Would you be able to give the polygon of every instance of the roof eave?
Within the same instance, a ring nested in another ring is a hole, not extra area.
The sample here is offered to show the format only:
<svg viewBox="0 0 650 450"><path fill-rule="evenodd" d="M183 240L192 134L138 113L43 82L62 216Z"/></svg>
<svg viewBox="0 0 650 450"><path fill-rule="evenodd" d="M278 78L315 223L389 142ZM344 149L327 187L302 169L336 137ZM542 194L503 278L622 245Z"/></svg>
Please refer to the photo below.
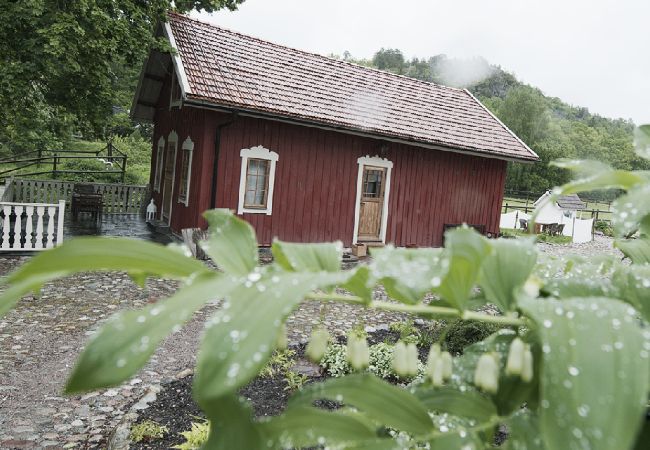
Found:
<svg viewBox="0 0 650 450"><path fill-rule="evenodd" d="M258 110L238 106L223 104L213 101L202 99L195 97L190 97L185 100L184 105L223 111L231 113L236 112L240 115L266 119L312 127L336 131L399 143L411 145L437 150L471 155L486 158L525 163L534 163L538 159L530 158L523 158L510 155L495 153L489 153L483 150L446 146L436 143L426 142L414 139L409 139L402 136L383 134L366 130L333 123L304 119Z"/></svg>

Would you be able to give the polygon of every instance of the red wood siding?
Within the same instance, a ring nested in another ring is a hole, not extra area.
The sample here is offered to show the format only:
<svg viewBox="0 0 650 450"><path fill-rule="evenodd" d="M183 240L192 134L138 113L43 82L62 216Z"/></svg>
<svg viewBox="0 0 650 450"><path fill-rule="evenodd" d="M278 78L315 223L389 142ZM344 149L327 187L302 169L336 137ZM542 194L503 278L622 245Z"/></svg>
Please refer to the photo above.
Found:
<svg viewBox="0 0 650 450"><path fill-rule="evenodd" d="M441 246L443 225L447 223L466 223L485 225L488 232L497 233L506 166L504 161L402 145L330 131L241 116L236 122L223 130L217 184L217 206L237 210L241 164L240 149L261 145L279 154L276 171L272 215L246 213L242 216L256 228L260 244L269 245L274 237L284 240L308 242L339 240L350 246L353 237L358 168L357 157L379 155L393 162L389 200L386 241L398 245ZM380 155L383 144L387 150Z"/></svg>
<svg viewBox="0 0 650 450"><path fill-rule="evenodd" d="M216 127L232 118L227 114L196 108L168 109L169 87L165 86L156 115L153 141L151 186L154 179L157 143L161 135L166 139L173 129L179 137L171 226L175 233L186 227L206 226L201 213L213 206L237 210L238 203L241 163L240 150L260 145L280 155L276 168L272 215L244 213L243 218L252 224L262 245L269 245L275 237L288 241L315 242L339 240L349 246L353 240L358 167L357 159L362 156L379 156L392 161L386 242L401 246L441 246L444 223L465 223L485 225L488 232L497 233L506 171L505 161L421 148L319 129L248 117L240 117L222 129L216 184L216 205L210 205ZM189 206L177 202L182 142L189 136L194 141ZM162 190L153 195L160 214L162 202Z"/></svg>
<svg viewBox="0 0 650 450"><path fill-rule="evenodd" d="M211 180L214 149L214 113L206 110L194 108L169 108L169 76L160 97L154 121L154 128L150 182L152 189L152 195L158 209L157 217L161 218L163 188L164 182L164 168L161 177L161 189L159 193L153 191L156 164L158 139L162 136L165 140L165 150L167 147L169 133L175 131L178 135L178 142L176 158L176 168L172 201L171 229L178 233L184 228L206 226L202 213L209 208L210 191L208 186ZM187 206L178 202L178 194L181 175L180 171L182 144L188 136L194 143L194 149L192 159L189 198ZM162 156L167 157L165 151Z"/></svg>

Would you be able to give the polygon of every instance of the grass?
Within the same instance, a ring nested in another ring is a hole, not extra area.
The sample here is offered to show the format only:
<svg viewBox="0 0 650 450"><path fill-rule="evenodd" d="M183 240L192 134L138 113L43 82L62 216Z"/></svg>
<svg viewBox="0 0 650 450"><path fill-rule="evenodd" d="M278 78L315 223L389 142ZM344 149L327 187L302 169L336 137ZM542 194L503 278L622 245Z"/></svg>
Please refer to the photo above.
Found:
<svg viewBox="0 0 650 450"><path fill-rule="evenodd" d="M571 243L572 239L570 236L566 236L562 235L558 236L553 236L543 233L535 235L532 235L524 231L516 229L501 229L500 234L504 237L524 237L535 236L538 242L543 242L551 244L567 244Z"/></svg>
<svg viewBox="0 0 650 450"><path fill-rule="evenodd" d="M114 144L116 148L127 155L127 165L124 183L141 185L149 183L151 144L138 136L123 137L114 138ZM68 181L115 183L121 183L120 173L79 173L77 174L61 174L55 179ZM80 171L105 170L106 166L101 162L95 159L68 160L62 159L57 166L57 170L76 170ZM64 149L78 152L87 151L97 152L103 150L107 144L102 141L90 141L74 139ZM19 177L23 174L38 171L47 171L52 169L52 162L36 166L28 167L21 171L11 173L7 176ZM53 174L43 174L30 177L40 179L54 179ZM2 163L2 169L6 170L17 167L14 164ZM93 156L87 154L79 156ZM69 157L75 154L68 154Z"/></svg>

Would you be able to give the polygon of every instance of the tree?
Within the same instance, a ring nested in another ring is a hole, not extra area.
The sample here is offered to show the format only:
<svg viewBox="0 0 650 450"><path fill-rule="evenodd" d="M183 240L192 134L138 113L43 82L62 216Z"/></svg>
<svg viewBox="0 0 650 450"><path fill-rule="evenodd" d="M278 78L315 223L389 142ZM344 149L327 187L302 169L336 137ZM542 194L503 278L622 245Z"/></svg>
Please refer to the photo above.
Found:
<svg viewBox="0 0 650 450"><path fill-rule="evenodd" d="M372 62L375 67L381 70L384 70L399 74L403 74L405 70L405 58L401 51L397 49L387 49L381 48L373 57Z"/></svg>
<svg viewBox="0 0 650 450"><path fill-rule="evenodd" d="M185 12L195 9L209 12L223 8L235 9L243 0L154 0L145 2L138 0L88 0L70 1L40 0L4 1L0 9L0 42L5 43L0 50L0 141L13 150L47 145L48 140L62 139L74 128L90 136L99 136L111 115L112 105L127 107L124 91L132 93L142 61L152 45L164 45L154 39L154 28L170 9Z"/></svg>

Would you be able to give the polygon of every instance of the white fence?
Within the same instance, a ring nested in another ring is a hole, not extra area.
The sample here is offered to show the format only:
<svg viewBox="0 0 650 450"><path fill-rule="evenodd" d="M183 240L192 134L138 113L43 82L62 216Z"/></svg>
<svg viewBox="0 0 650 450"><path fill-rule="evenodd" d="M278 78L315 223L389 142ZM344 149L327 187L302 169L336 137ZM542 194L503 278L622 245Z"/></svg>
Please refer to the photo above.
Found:
<svg viewBox="0 0 650 450"><path fill-rule="evenodd" d="M54 247L63 243L63 231L65 208L65 201L62 200L55 204L43 203L24 203L0 202L0 252L15 251L37 251Z"/></svg>
<svg viewBox="0 0 650 450"><path fill-rule="evenodd" d="M593 237L592 231L593 229L594 219L580 219L573 217L575 218L567 218L564 222L562 233L565 236L571 237L573 243L583 243L592 241ZM505 229L521 229L520 219L530 220L531 215L525 213L521 211L515 210L501 215L500 220L500 228Z"/></svg>

